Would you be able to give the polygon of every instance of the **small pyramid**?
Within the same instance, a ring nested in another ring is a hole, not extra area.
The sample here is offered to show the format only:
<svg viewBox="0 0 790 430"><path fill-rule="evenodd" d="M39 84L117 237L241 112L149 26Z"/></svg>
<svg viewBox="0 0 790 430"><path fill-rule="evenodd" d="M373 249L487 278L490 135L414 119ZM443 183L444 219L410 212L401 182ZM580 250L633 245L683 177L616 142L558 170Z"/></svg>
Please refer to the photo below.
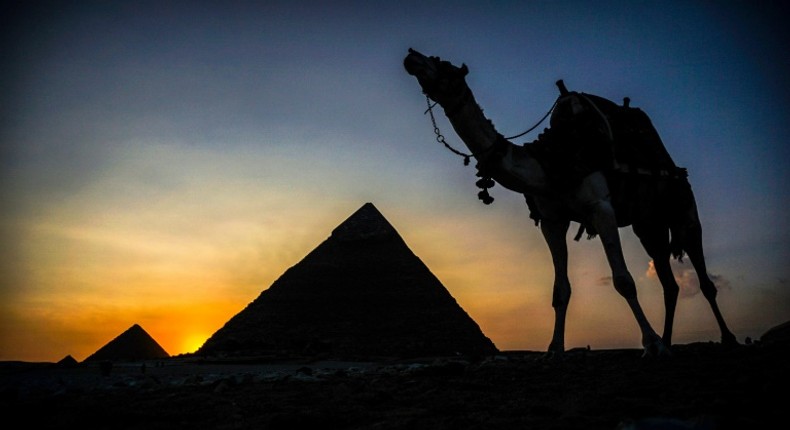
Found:
<svg viewBox="0 0 790 430"><path fill-rule="evenodd" d="M169 358L169 354L138 324L134 324L133 326L111 341L84 360L84 362L110 360L110 361L127 360L137 360Z"/></svg>
<svg viewBox="0 0 790 430"><path fill-rule="evenodd" d="M788 321L783 323L776 326L772 327L765 332L760 338L760 342L771 343L790 343L790 321Z"/></svg>
<svg viewBox="0 0 790 430"><path fill-rule="evenodd" d="M496 353L497 349L421 260L411 251L398 233L372 203L366 203L335 229L328 238L299 262L288 270L257 298L209 338L195 354L206 356L318 356L344 358L443 356L460 354L482 356Z"/></svg>
<svg viewBox="0 0 790 430"><path fill-rule="evenodd" d="M73 356L69 355L68 355L56 363L58 367L73 367L78 365L79 363Z"/></svg>

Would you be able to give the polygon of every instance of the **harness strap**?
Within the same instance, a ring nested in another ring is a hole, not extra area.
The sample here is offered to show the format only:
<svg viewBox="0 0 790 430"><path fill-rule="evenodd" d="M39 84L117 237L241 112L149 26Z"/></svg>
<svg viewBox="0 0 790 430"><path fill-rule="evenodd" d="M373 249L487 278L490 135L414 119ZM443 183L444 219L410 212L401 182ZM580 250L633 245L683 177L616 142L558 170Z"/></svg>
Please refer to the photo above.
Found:
<svg viewBox="0 0 790 430"><path fill-rule="evenodd" d="M657 170L638 167L634 167L628 164L619 164L615 170L617 173L634 174L646 176L651 176L666 177L676 179L683 179L688 177L688 172L686 168L679 167L672 171L664 169L659 169Z"/></svg>
<svg viewBox="0 0 790 430"><path fill-rule="evenodd" d="M587 95L583 93L578 94L585 99L594 109L599 115L603 121L606 127L608 137L609 137L610 141L614 141L614 137L610 123L608 119L598 107Z"/></svg>

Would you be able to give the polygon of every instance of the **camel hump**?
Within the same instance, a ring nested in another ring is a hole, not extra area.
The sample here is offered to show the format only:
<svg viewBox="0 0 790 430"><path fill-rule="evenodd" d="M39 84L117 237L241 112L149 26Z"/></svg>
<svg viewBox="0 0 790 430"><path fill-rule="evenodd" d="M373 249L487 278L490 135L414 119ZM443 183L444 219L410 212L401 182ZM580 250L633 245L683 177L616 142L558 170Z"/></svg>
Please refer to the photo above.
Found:
<svg viewBox="0 0 790 430"><path fill-rule="evenodd" d="M632 171L649 172L653 173L666 172L673 174L678 170L667 150L658 132L647 114L639 108L631 106L629 98L625 98L622 105L600 96L587 93L568 92L567 88L560 97L550 120L552 128L564 129L564 133L583 137L596 142L599 151L610 152L611 165ZM608 141L607 145L600 144Z"/></svg>
<svg viewBox="0 0 790 430"><path fill-rule="evenodd" d="M612 112L610 120L615 134L614 145L614 150L618 164L627 165L633 168L645 170L652 172L676 172L677 168L666 148L659 134L648 115L638 107L624 106L617 106Z"/></svg>

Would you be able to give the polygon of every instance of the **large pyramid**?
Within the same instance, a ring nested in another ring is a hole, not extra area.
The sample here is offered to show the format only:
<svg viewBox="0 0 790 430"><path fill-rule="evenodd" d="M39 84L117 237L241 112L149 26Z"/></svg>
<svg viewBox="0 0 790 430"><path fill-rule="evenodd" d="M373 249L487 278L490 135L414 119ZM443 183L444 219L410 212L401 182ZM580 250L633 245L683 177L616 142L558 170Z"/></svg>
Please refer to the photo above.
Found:
<svg viewBox="0 0 790 430"><path fill-rule="evenodd" d="M329 237L297 264L289 269L256 299L209 338L195 354L206 356L318 356L344 358L443 356L458 354L480 356L496 353L497 349L427 267L410 249L394 228L371 203L366 203L333 231Z"/></svg>
<svg viewBox="0 0 790 430"><path fill-rule="evenodd" d="M83 361L85 362L109 360L112 361L157 359L168 358L169 354L138 324L134 325L102 347Z"/></svg>

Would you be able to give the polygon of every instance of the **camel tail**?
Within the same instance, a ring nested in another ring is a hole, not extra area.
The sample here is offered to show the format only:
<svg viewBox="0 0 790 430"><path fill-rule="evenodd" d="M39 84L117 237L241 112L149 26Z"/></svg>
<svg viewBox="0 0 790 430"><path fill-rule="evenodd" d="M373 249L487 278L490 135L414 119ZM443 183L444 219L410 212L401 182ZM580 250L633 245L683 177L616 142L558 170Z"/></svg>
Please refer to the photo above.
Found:
<svg viewBox="0 0 790 430"><path fill-rule="evenodd" d="M682 262L685 255L685 250L684 250L686 241L685 238L687 232L681 230L685 229L670 227L671 236L670 249L671 255L677 260Z"/></svg>
<svg viewBox="0 0 790 430"><path fill-rule="evenodd" d="M699 218L695 198L690 185L685 178L676 182L673 188L672 199L667 203L671 205L670 211L672 215L669 226L671 238L670 245L670 251L673 257L679 261L683 261L686 252L685 251L693 240L698 236L701 229L701 224Z"/></svg>

